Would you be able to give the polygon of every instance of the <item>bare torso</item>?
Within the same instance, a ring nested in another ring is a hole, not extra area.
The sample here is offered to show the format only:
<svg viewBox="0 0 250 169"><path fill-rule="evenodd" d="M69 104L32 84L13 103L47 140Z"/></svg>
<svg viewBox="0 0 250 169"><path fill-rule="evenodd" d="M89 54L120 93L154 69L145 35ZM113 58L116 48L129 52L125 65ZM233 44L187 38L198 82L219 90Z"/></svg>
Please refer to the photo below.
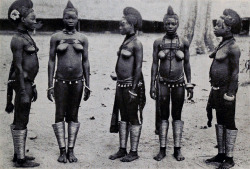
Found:
<svg viewBox="0 0 250 169"><path fill-rule="evenodd" d="M32 41L28 35L19 33L15 35L14 36L12 40L13 41L12 44L16 43L14 42L16 38L21 39L22 44L23 42L22 59L22 67L24 78L25 79L29 79L30 81L34 81L39 69L39 63L37 55L37 50L35 45ZM15 71L14 71L11 76L10 80L13 80L17 78L16 73Z"/></svg>
<svg viewBox="0 0 250 169"><path fill-rule="evenodd" d="M222 47L222 48L218 50L210 68L210 76L212 84L216 86L226 85L229 82L231 74L229 60L229 56L230 46L233 45L231 44L236 42L232 42L228 44Z"/></svg>
<svg viewBox="0 0 250 169"><path fill-rule="evenodd" d="M83 76L82 56L83 50L83 44L85 41L85 36L77 31L74 35L69 35L62 32L60 32L53 35L56 39L56 44L57 64L56 77L58 78L67 79L69 80L76 79Z"/></svg>
<svg viewBox="0 0 250 169"><path fill-rule="evenodd" d="M118 80L124 80L130 78L132 78L134 76L135 62L134 47L138 40L136 39L133 40L127 44L121 49L120 56L118 56L117 64L116 65L116 72Z"/></svg>
<svg viewBox="0 0 250 169"><path fill-rule="evenodd" d="M177 40L177 39L172 41L174 45L175 43L178 49L162 49L160 46L158 52L159 52L163 50L166 56L162 58L158 58L160 59L159 72L160 76L164 77L170 80L176 80L183 76L184 70L183 70L184 46L181 40ZM162 38L157 40L159 46L163 44L163 42ZM167 39L166 39L164 44L171 44L171 40ZM178 58L181 57L182 59Z"/></svg>

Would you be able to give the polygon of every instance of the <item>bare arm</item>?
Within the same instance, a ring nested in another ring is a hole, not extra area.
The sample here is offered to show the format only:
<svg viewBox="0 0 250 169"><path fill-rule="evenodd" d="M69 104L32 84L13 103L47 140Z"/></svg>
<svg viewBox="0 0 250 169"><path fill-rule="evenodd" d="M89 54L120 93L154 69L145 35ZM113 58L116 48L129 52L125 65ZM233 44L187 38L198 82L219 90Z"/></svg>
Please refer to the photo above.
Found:
<svg viewBox="0 0 250 169"><path fill-rule="evenodd" d="M156 40L153 45L153 60L151 70L151 88L154 87L155 87L155 82L156 76L158 72L158 67L159 61L158 56L157 56L159 51L158 50L158 43Z"/></svg>
<svg viewBox="0 0 250 169"><path fill-rule="evenodd" d="M143 47L141 43L142 42L137 42L135 48L134 48L135 50L134 51L135 55L134 53L135 57L135 69L134 78L132 90L135 90L136 86L137 86L141 76L142 69L143 53Z"/></svg>
<svg viewBox="0 0 250 169"><path fill-rule="evenodd" d="M22 64L23 56L22 58L23 52L23 44L24 46L22 39L21 39L17 37L13 37L12 41L11 42L11 48L13 55L13 59L16 72L17 78L19 82L20 86L20 90L21 92L25 92L24 75Z"/></svg>
<svg viewBox="0 0 250 169"><path fill-rule="evenodd" d="M231 77L228 87L228 93L226 93L230 96L235 95L236 93L236 91L238 87L238 82L239 66L239 59L241 54L240 50L237 45L233 45L230 50L229 56L229 60L231 75L230 79Z"/></svg>
<svg viewBox="0 0 250 169"><path fill-rule="evenodd" d="M84 47L84 49L82 53L82 60L83 72L85 80L86 86L89 87L90 83L90 77L89 79L90 70L90 66L88 56L88 41L86 37L84 40L83 49Z"/></svg>
<svg viewBox="0 0 250 169"><path fill-rule="evenodd" d="M185 39L184 42L184 71L186 76L187 82L187 83L191 83L191 73L190 58L189 48L189 44Z"/></svg>
<svg viewBox="0 0 250 169"><path fill-rule="evenodd" d="M53 85L53 79L55 68L56 51L56 39L53 35L50 41L50 49L49 54L48 69L48 88L51 88Z"/></svg>

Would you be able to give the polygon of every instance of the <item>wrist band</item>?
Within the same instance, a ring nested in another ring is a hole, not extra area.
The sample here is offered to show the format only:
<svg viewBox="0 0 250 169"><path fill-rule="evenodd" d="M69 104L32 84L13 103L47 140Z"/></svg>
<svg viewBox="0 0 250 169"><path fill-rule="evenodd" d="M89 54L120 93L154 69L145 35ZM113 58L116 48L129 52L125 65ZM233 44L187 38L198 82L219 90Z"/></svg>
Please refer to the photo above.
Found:
<svg viewBox="0 0 250 169"><path fill-rule="evenodd" d="M88 86L84 84L84 87L87 89L91 92L92 92Z"/></svg>
<svg viewBox="0 0 250 169"><path fill-rule="evenodd" d="M10 83L15 82L15 80L8 80L7 84L8 83L9 84Z"/></svg>
<svg viewBox="0 0 250 169"><path fill-rule="evenodd" d="M47 91L48 91L54 88L54 86L51 87L46 90Z"/></svg>
<svg viewBox="0 0 250 169"><path fill-rule="evenodd" d="M129 90L129 93L134 96L137 96L137 94L132 92Z"/></svg>
<svg viewBox="0 0 250 169"><path fill-rule="evenodd" d="M191 83L186 83L185 86L187 88L192 88L192 90L195 86L195 84Z"/></svg>
<svg viewBox="0 0 250 169"><path fill-rule="evenodd" d="M235 100L235 96L234 95L230 96L229 96L225 93L223 97L225 100L230 101L234 101Z"/></svg>

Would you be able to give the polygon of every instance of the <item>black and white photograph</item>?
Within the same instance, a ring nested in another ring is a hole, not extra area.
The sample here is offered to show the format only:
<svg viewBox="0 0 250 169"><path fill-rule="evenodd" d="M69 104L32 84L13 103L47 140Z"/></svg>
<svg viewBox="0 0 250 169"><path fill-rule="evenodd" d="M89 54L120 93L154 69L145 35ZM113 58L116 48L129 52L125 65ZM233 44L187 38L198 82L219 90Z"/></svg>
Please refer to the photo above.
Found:
<svg viewBox="0 0 250 169"><path fill-rule="evenodd" d="M178 169L250 169L250 4L250 0L50 0L0 0L0 121L0 169L28 168L53 169L81 169L86 168L103 169L159 169L169 168Z"/></svg>

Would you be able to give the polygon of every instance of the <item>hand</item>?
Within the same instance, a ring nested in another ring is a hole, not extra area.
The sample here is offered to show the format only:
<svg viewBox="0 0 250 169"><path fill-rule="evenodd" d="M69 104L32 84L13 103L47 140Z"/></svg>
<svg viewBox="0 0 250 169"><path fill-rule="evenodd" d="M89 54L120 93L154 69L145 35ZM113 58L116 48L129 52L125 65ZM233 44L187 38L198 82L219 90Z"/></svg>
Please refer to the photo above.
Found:
<svg viewBox="0 0 250 169"><path fill-rule="evenodd" d="M38 96L36 88L36 86L33 86L32 89L32 102L35 102L36 101Z"/></svg>
<svg viewBox="0 0 250 169"><path fill-rule="evenodd" d="M135 101L135 100L137 97L137 95L135 91L133 90L129 90L129 94L130 96L129 101L130 103Z"/></svg>
<svg viewBox="0 0 250 169"><path fill-rule="evenodd" d="M8 114L13 112L14 108L14 106L12 102L12 95L13 93L9 94L7 94L7 102L5 110Z"/></svg>
<svg viewBox="0 0 250 169"><path fill-rule="evenodd" d="M230 109L231 109L231 105L232 107L234 103L234 101L232 101L224 100L224 106Z"/></svg>
<svg viewBox="0 0 250 169"><path fill-rule="evenodd" d="M229 107L230 110L231 106L233 106L235 102L235 96L234 95L229 93L225 93L223 97L224 101L224 105L225 107Z"/></svg>
<svg viewBox="0 0 250 169"><path fill-rule="evenodd" d="M116 81L117 80L117 76L112 74L110 76L112 80Z"/></svg>
<svg viewBox="0 0 250 169"><path fill-rule="evenodd" d="M87 101L89 99L90 95L90 90L85 87L84 92L84 99L82 100Z"/></svg>
<svg viewBox="0 0 250 169"><path fill-rule="evenodd" d="M153 87L151 87L150 91L150 95L152 99L156 100L156 89L153 85Z"/></svg>
<svg viewBox="0 0 250 169"><path fill-rule="evenodd" d="M12 102L10 102L6 104L6 106L5 111L9 114L13 112L14 108L14 106Z"/></svg>
<svg viewBox="0 0 250 169"><path fill-rule="evenodd" d="M52 103L54 98L55 97L54 94L54 89L53 88L49 90L48 89L47 95L47 97Z"/></svg>
<svg viewBox="0 0 250 169"><path fill-rule="evenodd" d="M185 89L187 90L187 94L188 100L191 100L193 97L193 90L194 89L190 88Z"/></svg>

